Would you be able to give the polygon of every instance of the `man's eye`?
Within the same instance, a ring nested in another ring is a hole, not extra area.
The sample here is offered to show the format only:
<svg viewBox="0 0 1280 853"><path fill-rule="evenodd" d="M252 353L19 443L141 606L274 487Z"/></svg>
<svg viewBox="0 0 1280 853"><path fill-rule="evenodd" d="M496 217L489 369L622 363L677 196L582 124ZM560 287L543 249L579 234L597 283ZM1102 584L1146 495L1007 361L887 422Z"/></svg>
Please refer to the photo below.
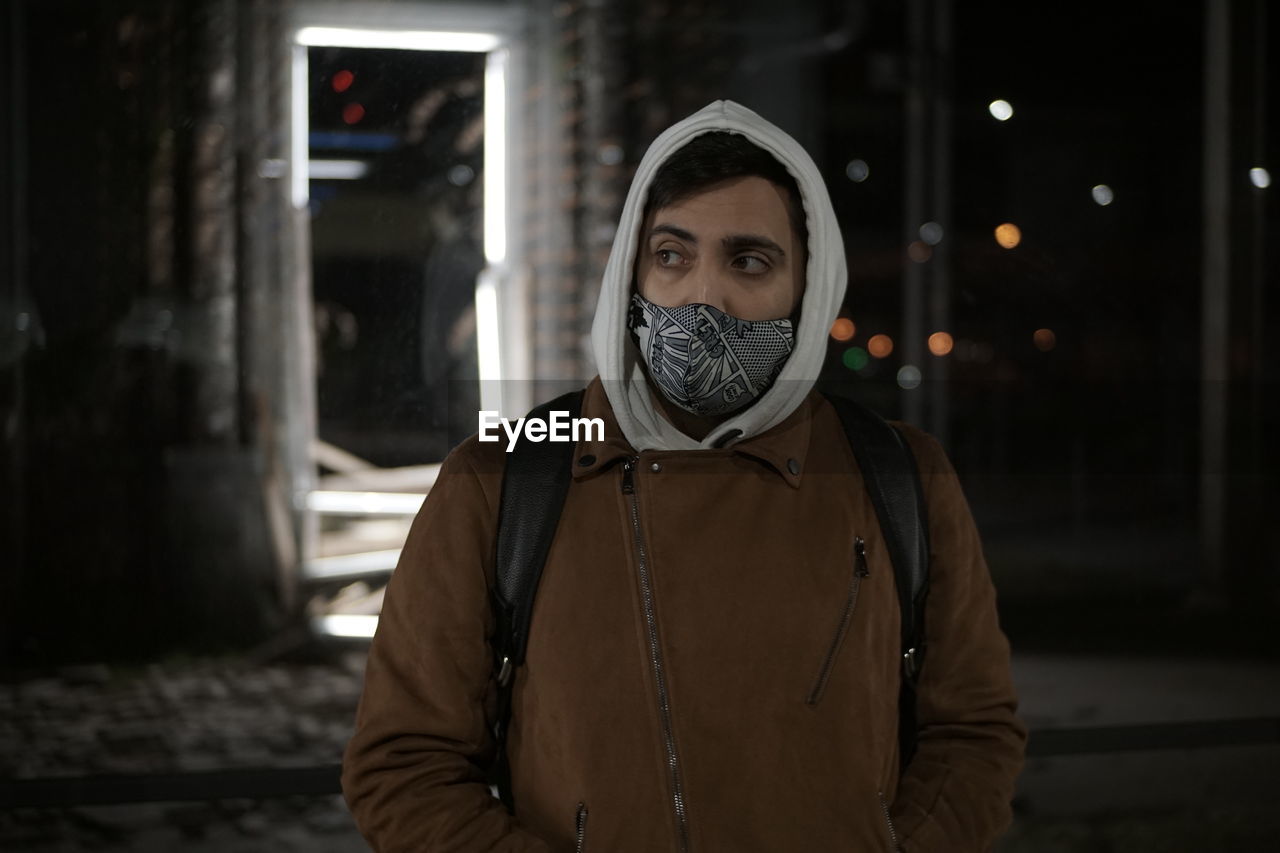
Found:
<svg viewBox="0 0 1280 853"><path fill-rule="evenodd" d="M673 266L677 265L684 260L683 256L678 252L672 249L661 249L654 253L660 266Z"/></svg>
<svg viewBox="0 0 1280 853"><path fill-rule="evenodd" d="M757 274L767 272L770 268L769 264L764 260L755 256L741 256L733 260L734 266L743 271L748 273Z"/></svg>

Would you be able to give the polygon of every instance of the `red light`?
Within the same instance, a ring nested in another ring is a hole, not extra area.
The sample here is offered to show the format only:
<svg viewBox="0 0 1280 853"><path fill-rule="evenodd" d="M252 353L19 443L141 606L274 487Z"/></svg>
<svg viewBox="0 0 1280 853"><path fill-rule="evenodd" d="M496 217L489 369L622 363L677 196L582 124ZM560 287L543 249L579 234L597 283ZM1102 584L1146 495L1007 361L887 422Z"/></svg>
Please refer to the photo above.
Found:
<svg viewBox="0 0 1280 853"><path fill-rule="evenodd" d="M353 125L361 121L365 116L365 108L359 103L352 103L346 105L343 109L342 117L344 122L349 125Z"/></svg>
<svg viewBox="0 0 1280 853"><path fill-rule="evenodd" d="M339 70L333 77L331 83L333 90L338 93L344 92L348 90L354 82L355 76L350 70Z"/></svg>

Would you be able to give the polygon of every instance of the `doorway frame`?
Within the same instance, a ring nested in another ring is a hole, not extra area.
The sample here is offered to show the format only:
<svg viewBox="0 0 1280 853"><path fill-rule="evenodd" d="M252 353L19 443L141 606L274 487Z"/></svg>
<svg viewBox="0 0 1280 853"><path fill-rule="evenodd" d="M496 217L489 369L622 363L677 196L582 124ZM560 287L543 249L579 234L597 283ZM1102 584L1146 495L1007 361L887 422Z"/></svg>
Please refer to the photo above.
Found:
<svg viewBox="0 0 1280 853"><path fill-rule="evenodd" d="M317 490L316 449L318 439L309 206L309 121L308 48L317 46L370 47L481 53L486 55L484 93L484 267L475 286L481 407L508 416L527 411L532 404L529 381L508 381L529 378L532 348L526 276L518 273L523 269L522 194L512 189L524 186L519 136L525 79L525 8L518 4L486 3L388 2L384 0L298 0L292 5L288 30L288 48L291 52L291 92L287 134L290 154L288 165L296 269L289 298L290 324L297 332L284 343L297 353L288 359L289 387L297 389L289 406L287 431L293 439L293 490L300 558L297 582L305 581L315 560L319 535L318 514L326 503L326 495ZM363 636L367 626L351 629Z"/></svg>

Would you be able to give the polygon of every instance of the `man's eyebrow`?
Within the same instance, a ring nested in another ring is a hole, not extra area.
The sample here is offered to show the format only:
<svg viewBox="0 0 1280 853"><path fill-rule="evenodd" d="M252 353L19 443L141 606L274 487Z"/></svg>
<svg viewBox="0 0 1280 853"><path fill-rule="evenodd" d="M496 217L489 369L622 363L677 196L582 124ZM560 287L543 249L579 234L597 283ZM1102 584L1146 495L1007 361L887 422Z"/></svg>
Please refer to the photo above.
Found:
<svg viewBox="0 0 1280 853"><path fill-rule="evenodd" d="M651 240L656 235L665 233L676 237L687 242L695 244L698 242L696 236L690 232L677 226L669 224L660 224L652 228L647 238Z"/></svg>
<svg viewBox="0 0 1280 853"><path fill-rule="evenodd" d="M784 249L774 241L762 235L746 234L744 235L731 235L722 239L722 245L726 248L733 251L745 249L760 249L774 253L780 257L787 257Z"/></svg>
<svg viewBox="0 0 1280 853"><path fill-rule="evenodd" d="M761 235L751 234L725 236L721 242L724 247L731 251L737 251L745 249L759 249L771 252L782 258L786 258L786 251L774 241ZM696 236L690 232L675 225L665 223L654 226L649 233L648 240L659 234L669 234L677 238L696 245L698 241Z"/></svg>

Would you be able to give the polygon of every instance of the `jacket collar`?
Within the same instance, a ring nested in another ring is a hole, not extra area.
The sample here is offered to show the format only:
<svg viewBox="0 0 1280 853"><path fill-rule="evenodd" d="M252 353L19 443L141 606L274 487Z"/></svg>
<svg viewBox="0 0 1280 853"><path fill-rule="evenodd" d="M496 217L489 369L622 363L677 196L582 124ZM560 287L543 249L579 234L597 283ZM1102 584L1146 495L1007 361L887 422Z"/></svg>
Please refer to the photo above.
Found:
<svg viewBox="0 0 1280 853"><path fill-rule="evenodd" d="M659 451L665 453L737 453L762 461L793 487L799 487L806 465L814 407L814 391L783 421L757 436L732 444L723 450ZM580 418L601 418L604 424L604 439L580 440L574 448L573 479L585 478L624 459L638 454L624 436L608 400L600 379L596 376L586 388Z"/></svg>

